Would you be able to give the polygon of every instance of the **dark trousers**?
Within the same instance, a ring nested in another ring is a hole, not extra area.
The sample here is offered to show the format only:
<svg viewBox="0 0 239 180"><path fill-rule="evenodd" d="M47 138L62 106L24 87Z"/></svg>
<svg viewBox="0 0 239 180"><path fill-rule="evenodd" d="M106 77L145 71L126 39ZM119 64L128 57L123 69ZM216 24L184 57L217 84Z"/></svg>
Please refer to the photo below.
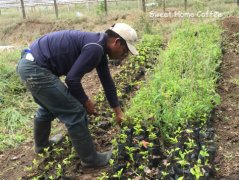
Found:
<svg viewBox="0 0 239 180"><path fill-rule="evenodd" d="M85 109L81 103L75 98L70 94L66 86L56 75L52 74L52 72L45 68L40 67L35 61L26 60L24 53L21 59L18 64L17 71L22 81L31 93L36 103L40 106L36 113L36 121L51 121L57 117L60 121L64 123L69 130L74 126L79 126L84 129L87 128L88 130L87 123L87 114Z"/></svg>

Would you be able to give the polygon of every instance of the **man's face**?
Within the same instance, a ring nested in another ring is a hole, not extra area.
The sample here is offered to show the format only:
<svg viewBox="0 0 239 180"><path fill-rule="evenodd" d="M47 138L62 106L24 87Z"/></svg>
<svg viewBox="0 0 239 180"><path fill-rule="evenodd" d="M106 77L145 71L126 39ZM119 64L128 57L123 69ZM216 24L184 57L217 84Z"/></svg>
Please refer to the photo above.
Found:
<svg viewBox="0 0 239 180"><path fill-rule="evenodd" d="M112 43L109 50L108 55L110 59L122 60L127 57L129 52L128 48L126 44L122 44L119 38L116 38Z"/></svg>

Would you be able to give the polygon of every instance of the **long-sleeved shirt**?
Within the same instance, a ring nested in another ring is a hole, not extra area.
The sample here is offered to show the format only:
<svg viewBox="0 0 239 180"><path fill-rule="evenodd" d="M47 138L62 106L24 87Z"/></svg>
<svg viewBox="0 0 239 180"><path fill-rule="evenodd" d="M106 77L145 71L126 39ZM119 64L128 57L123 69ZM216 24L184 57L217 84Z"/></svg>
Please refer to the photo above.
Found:
<svg viewBox="0 0 239 180"><path fill-rule="evenodd" d="M30 46L31 51L36 62L39 66L49 69L54 74L58 76L66 75L65 81L68 87L70 93L76 98L77 98L83 105L88 98L82 86L81 81L82 77L87 73L96 68L99 77L105 92L108 101L111 107L117 107L119 104L116 91L116 88L111 76L108 65L108 60L106 56L106 47L107 35L104 33L99 33L83 32L75 30L64 30L50 33L45 35L33 42Z"/></svg>

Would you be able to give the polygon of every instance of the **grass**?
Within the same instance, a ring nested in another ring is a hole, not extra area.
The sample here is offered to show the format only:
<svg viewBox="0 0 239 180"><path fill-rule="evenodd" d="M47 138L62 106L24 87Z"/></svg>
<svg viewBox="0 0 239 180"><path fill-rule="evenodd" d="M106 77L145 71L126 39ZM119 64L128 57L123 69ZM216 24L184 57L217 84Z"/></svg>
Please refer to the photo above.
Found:
<svg viewBox="0 0 239 180"><path fill-rule="evenodd" d="M1 52L0 59L0 70L1 74L0 79L0 129L1 132L0 137L0 150L5 148L14 146L27 139L27 137L29 130L29 120L32 119L33 114L33 110L36 106L33 103L31 98L29 94L23 86L20 81L16 74L15 70L17 61L20 56L20 52L17 50L12 50L14 51Z"/></svg>
<svg viewBox="0 0 239 180"><path fill-rule="evenodd" d="M33 100L30 93L26 89L20 81L19 77L17 76L16 69L17 62L20 57L20 50L10 50L5 52L1 52L0 59L0 70L1 74L0 79L0 137L0 151L7 148L16 146L22 142L32 139L33 119L37 105ZM58 121L53 121L52 127L52 134L62 132L62 127L58 125Z"/></svg>

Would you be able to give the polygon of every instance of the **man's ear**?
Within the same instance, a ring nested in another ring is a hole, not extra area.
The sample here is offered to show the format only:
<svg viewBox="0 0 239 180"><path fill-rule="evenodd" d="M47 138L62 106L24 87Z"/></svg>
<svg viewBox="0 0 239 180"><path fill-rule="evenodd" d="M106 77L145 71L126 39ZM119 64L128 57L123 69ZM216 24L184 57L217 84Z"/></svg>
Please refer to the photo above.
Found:
<svg viewBox="0 0 239 180"><path fill-rule="evenodd" d="M121 42L120 38L116 38L115 40L115 44L119 43L121 46Z"/></svg>

